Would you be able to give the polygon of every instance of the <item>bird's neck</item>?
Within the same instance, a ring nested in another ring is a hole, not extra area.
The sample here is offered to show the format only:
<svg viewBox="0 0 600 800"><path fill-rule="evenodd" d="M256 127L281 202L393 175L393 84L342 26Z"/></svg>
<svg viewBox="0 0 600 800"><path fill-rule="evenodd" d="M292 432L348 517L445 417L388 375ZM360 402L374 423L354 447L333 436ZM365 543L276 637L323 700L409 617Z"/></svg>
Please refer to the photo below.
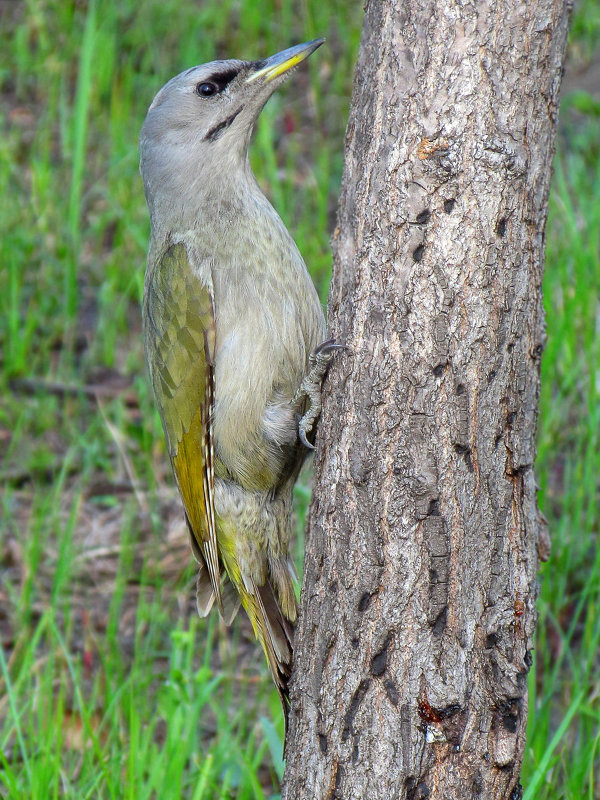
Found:
<svg viewBox="0 0 600 800"><path fill-rule="evenodd" d="M243 217L259 204L268 203L258 185L249 163L247 154L241 155L231 152L216 160L207 161L190 159L188 152L179 164L172 159L163 169L152 170L153 184L145 186L152 227L152 238L156 241L166 238L175 232L196 231L201 235L204 229L211 238L234 217Z"/></svg>

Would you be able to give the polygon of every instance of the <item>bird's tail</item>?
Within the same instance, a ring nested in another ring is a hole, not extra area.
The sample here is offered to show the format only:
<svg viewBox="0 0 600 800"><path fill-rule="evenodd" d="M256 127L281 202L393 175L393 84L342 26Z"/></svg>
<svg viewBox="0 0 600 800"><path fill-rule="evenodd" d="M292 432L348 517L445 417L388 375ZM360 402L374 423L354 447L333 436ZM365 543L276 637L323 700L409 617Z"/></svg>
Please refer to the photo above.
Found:
<svg viewBox="0 0 600 800"><path fill-rule="evenodd" d="M295 569L288 557L280 552L276 556L266 548L262 552L256 548L252 550L252 557L241 557L237 543L240 537L244 538L249 535L221 517L219 523L219 556L223 571L220 588L222 603L221 615L227 626L233 621L241 603L250 619L255 635L264 650L272 676L280 697L287 728L288 701L288 681L291 673L294 625L297 615L297 603L294 588ZM197 583L197 605L200 616L207 616L214 602L214 587L203 557L192 536L192 546L199 568Z"/></svg>
<svg viewBox="0 0 600 800"><path fill-rule="evenodd" d="M259 583L255 577L242 573L237 563L230 561L224 553L225 570L238 595L252 625L256 637L263 649L276 687L280 697L287 729L287 721L289 705L288 682L291 673L293 646L294 623L297 615L297 606L291 574L269 569L265 582Z"/></svg>
<svg viewBox="0 0 600 800"><path fill-rule="evenodd" d="M287 729L289 704L288 683L291 672L292 662L294 625L284 615L269 580L262 586L252 585L250 592L244 587L240 594L243 605L254 629L255 634L265 653L270 670L281 701Z"/></svg>
<svg viewBox="0 0 600 800"><path fill-rule="evenodd" d="M221 587L223 602L222 620L228 625L234 620L241 602L250 620L255 634L264 651L274 682L279 694L287 726L287 714L289 706L287 686L291 671L293 645L294 623L297 611L291 576L288 576L289 589L283 602L279 601L270 579L260 586L251 578L242 579L234 570L223 577ZM214 594L206 566L200 561L197 579L197 608L200 616L206 616L212 608L214 601ZM290 607L290 593L293 598L293 606Z"/></svg>

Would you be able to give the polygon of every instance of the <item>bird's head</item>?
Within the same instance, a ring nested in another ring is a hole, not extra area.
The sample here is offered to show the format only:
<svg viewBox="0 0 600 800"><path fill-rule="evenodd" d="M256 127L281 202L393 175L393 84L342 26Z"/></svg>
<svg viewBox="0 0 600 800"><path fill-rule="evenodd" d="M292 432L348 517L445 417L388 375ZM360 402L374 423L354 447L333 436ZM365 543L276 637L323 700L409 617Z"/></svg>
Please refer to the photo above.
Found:
<svg viewBox="0 0 600 800"><path fill-rule="evenodd" d="M231 172L246 160L248 145L254 124L269 97L285 80L293 69L321 45L325 39L318 39L286 49L262 61L222 60L194 67L176 76L160 89L149 108L140 136L141 170L148 196L169 183L168 176L172 169L191 178L209 166L214 178L220 173Z"/></svg>

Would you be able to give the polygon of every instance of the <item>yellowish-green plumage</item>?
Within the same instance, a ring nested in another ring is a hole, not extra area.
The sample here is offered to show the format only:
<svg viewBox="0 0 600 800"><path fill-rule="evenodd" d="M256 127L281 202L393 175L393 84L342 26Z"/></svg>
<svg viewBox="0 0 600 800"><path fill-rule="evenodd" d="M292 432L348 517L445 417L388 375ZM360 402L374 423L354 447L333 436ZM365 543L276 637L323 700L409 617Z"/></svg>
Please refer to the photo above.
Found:
<svg viewBox="0 0 600 800"><path fill-rule="evenodd" d="M150 108L141 134L141 167L152 225L143 307L145 347L152 385L162 420L173 470L184 505L194 553L199 565L197 596L199 614L207 614L215 601L224 620L229 624L242 603L265 654L283 700L291 667L293 625L297 610L289 548L293 486L307 451L298 436L298 422L307 409L306 385L310 353L326 338L322 308L299 252L280 219L259 189L248 164L247 149L252 126L267 98L282 81L285 71L315 49L321 41L295 47L264 62L217 61L182 73L162 88Z"/></svg>
<svg viewBox="0 0 600 800"><path fill-rule="evenodd" d="M297 609L287 550L288 543L291 490L302 455L293 455L286 480L279 486L280 474L270 474L262 453L256 460L256 469L246 478L252 489L238 504L230 497L236 513L227 516L227 502L221 502L222 514L215 511L215 475L229 476L227 468L214 453L213 431L216 329L212 291L195 276L184 243L169 246L149 273L144 303L145 343L153 389L161 414L173 469L185 508L194 552L200 566L197 591L199 613L207 614L215 598L225 621L231 622L241 601L265 653L279 689L284 691L291 654L292 623L296 620ZM254 488L259 486L275 496L268 497L269 513L277 519L275 536L269 534L263 523L265 497ZM224 480L221 495L233 495L231 481ZM229 590L228 579L235 588L234 594Z"/></svg>

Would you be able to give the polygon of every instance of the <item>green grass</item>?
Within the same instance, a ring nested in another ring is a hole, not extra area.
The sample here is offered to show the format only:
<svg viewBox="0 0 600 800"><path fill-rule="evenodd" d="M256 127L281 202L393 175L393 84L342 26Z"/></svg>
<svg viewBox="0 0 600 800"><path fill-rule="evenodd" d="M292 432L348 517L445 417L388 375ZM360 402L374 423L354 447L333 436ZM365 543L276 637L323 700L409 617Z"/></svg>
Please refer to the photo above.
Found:
<svg viewBox="0 0 600 800"><path fill-rule="evenodd" d="M325 300L330 266L329 245L341 172L344 128L361 20L360 3L352 12L342 0L290 2L223 0L219 3L97 0L85 3L31 0L5 6L0 43L0 232L0 453L0 570L0 797L21 798L274 798L281 773L281 722L277 700L248 627L240 623L228 635L216 619L197 620L191 603L193 574L168 471L160 424L148 391L141 347L139 309L149 222L138 172L136 138L152 94L178 70L219 56L259 57L322 34L329 41L264 110L251 153L256 173L296 238ZM599 797L600 727L600 552L597 546L600 404L598 335L600 184L597 100L582 92L566 97L548 229L546 291L548 342L543 367L538 469L542 506L550 521L554 555L541 571L540 619L535 668L531 673L531 713L523 783L530 799ZM575 19L571 49L582 64L596 51L600 24L597 4L587 0ZM309 495L303 485L297 492L300 521ZM99 405L86 387L97 385L105 389Z"/></svg>
<svg viewBox="0 0 600 800"><path fill-rule="evenodd" d="M598 546L600 458L600 338L597 333L600 290L600 143L596 119L576 111L566 96L550 208L545 293L548 341L542 367L542 387L537 470L541 490L540 503L550 523L553 556L542 568L535 670L530 674L530 717L523 783L528 789L525 798L598 798L600 789L600 550Z"/></svg>

